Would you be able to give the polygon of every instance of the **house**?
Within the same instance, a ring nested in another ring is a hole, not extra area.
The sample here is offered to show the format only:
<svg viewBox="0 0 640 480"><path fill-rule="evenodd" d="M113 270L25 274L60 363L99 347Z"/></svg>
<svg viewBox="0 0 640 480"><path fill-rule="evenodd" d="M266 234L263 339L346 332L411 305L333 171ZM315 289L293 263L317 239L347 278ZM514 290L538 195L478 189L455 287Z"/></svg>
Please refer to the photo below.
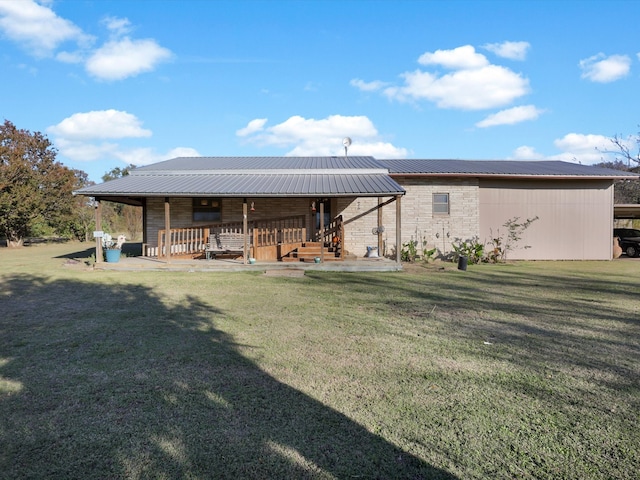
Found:
<svg viewBox="0 0 640 480"><path fill-rule="evenodd" d="M363 156L337 157L202 157L176 158L132 170L128 176L82 189L75 193L94 197L98 202L106 200L143 207L143 255L169 258L173 255L199 255L215 241L219 250L227 235L242 235L244 243L241 250L260 260L301 261L320 255L323 261L344 259L350 255L359 257L375 252L399 261L403 243L415 240L419 247L434 247L443 255L450 253L454 242L476 238L483 242L499 233L506 220L539 217L525 233L521 243L531 248L515 249L509 256L513 259L565 260L603 260L612 258L613 184L618 179L639 179L637 174L558 161L382 160ZM100 211L98 207L96 228L100 230Z"/></svg>

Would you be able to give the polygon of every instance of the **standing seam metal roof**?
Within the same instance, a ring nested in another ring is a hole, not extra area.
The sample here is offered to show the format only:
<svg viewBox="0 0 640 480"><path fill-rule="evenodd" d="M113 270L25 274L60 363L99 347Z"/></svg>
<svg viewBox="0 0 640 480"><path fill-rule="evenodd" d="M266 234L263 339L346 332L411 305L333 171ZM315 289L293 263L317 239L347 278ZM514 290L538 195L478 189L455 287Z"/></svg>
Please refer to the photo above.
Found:
<svg viewBox="0 0 640 480"><path fill-rule="evenodd" d="M378 196L404 194L405 190L390 176L414 175L419 176L468 176L544 178L638 178L637 174L602 168L557 161L402 160L397 159L377 160L372 157L357 156L353 157L195 157L177 158L132 170L128 176L79 190L80 194L96 196L240 196Z"/></svg>
<svg viewBox="0 0 640 480"><path fill-rule="evenodd" d="M131 196L162 196L166 195L189 196L215 195L220 196L314 196L328 195L333 196L372 196L405 194L404 189L388 176L379 174L345 175L314 175L310 174L298 175L285 174L283 175L242 174L236 175L131 175L95 186L85 187L77 192L85 195L104 196L126 195Z"/></svg>

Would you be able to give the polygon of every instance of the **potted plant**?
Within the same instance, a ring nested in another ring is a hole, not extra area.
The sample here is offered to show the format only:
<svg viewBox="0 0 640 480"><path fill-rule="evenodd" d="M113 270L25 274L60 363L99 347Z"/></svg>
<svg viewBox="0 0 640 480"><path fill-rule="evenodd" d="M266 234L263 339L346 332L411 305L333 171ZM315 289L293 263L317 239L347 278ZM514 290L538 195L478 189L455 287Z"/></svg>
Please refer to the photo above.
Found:
<svg viewBox="0 0 640 480"><path fill-rule="evenodd" d="M111 235L107 233L105 233L102 238L102 243L105 253L105 257L107 262L112 263L118 262L120 258L122 246L125 242L126 239L124 235L119 235L116 241L114 241Z"/></svg>

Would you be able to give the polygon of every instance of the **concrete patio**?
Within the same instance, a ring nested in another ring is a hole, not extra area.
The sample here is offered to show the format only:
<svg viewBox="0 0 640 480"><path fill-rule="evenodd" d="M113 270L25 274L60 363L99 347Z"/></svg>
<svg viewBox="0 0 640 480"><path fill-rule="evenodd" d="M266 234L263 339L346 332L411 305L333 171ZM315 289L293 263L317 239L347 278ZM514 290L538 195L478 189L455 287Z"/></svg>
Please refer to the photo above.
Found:
<svg viewBox="0 0 640 480"><path fill-rule="evenodd" d="M338 262L323 262L318 264L309 262L281 262L275 261L271 262L263 261L245 265L241 259L227 259L223 258L207 260L173 258L168 262L163 259L139 256L126 257L122 256L119 261L114 263L106 262L94 263L94 269L120 271L173 271L204 272L241 272L254 271L263 272L280 270L285 271L329 271L352 272L385 272L402 270L402 265L387 258L362 258L350 259Z"/></svg>

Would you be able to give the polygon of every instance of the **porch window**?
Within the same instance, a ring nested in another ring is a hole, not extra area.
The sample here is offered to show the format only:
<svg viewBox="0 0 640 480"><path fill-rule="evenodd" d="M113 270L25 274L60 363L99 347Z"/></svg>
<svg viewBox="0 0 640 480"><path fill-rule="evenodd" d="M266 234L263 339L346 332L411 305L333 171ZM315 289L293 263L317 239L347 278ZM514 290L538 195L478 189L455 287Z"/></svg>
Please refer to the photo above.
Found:
<svg viewBox="0 0 640 480"><path fill-rule="evenodd" d="M450 211L449 210L449 193L434 193L432 197L432 211L433 215L449 215Z"/></svg>
<svg viewBox="0 0 640 480"><path fill-rule="evenodd" d="M193 198L193 222L217 222L221 221L221 198Z"/></svg>

